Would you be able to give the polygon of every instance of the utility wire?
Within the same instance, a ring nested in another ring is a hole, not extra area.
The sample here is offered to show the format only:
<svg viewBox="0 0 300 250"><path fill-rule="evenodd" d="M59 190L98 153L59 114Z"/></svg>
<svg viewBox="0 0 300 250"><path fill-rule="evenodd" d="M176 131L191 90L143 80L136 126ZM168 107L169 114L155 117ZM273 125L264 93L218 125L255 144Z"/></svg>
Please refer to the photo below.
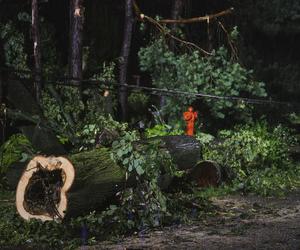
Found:
<svg viewBox="0 0 300 250"><path fill-rule="evenodd" d="M148 91L155 95L176 96L186 96L193 97L198 99L202 98L206 98L224 100L242 101L243 102L253 104L268 104L287 105L291 105L291 103L270 100L241 97L231 96L221 96L209 94L201 93L196 93L184 91L170 89L166 89L151 87L140 86L136 85L124 84L116 83L112 82L107 85L107 82L102 82L98 80L89 79L81 80L81 82L90 84L89 86L99 87L105 89L111 88L111 86L121 86L126 87L133 90L139 90ZM47 81L47 83L52 84L58 84L67 85L63 83L65 82L58 81ZM73 84L68 86L75 86ZM73 80L75 79L70 79Z"/></svg>
<svg viewBox="0 0 300 250"><path fill-rule="evenodd" d="M63 77L56 80L43 80L44 83L62 86L79 87L81 83L79 82L89 84L84 86L85 88L96 87L105 90L109 90L114 91L115 89L111 86L121 87L119 86L125 87L133 91L137 91L141 90L153 95L163 96L182 96L193 97L197 99L201 99L206 98L212 99L225 100L240 101L245 103L262 105L267 104L281 105L290 106L294 103L269 100L234 96L223 96L203 93L199 92L197 93L163 88L165 89L160 88L141 86L130 84L124 84L113 82L102 81L94 79L82 79ZM0 71L2 70L10 72L19 73L24 73L33 75L31 71L23 70L16 70L9 68L4 68L0 67ZM25 80L29 80L27 77Z"/></svg>

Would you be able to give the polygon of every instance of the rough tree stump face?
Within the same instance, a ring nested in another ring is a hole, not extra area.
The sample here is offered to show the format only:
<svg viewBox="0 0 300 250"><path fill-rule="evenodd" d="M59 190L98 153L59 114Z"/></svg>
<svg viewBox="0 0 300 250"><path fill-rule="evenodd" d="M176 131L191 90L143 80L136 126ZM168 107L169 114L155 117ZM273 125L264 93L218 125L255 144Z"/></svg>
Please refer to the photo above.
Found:
<svg viewBox="0 0 300 250"><path fill-rule="evenodd" d="M57 219L63 219L65 215L64 211L67 209L67 193L70 188L71 187L75 177L75 171L71 162L67 159L63 157L50 157L36 156L29 162L18 183L16 194L16 205L18 213L26 220L35 218L43 221Z"/></svg>

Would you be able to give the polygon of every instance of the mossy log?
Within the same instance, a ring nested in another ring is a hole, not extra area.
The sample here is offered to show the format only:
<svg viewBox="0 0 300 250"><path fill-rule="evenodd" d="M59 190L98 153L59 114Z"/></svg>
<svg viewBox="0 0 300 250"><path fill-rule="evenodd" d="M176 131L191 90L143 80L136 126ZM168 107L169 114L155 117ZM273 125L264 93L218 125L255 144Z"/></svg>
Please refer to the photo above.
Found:
<svg viewBox="0 0 300 250"><path fill-rule="evenodd" d="M19 214L26 220L34 218L44 220L48 220L61 219L86 213L95 210L103 209L114 198L116 193L124 188L126 181L125 172L111 160L107 149L103 148L99 148L88 152L79 153L68 157L50 157L36 156L29 162L18 183L16 194L16 204Z"/></svg>
<svg viewBox="0 0 300 250"><path fill-rule="evenodd" d="M106 148L99 148L94 150L71 155L68 157L51 157L38 156L34 157L28 164L22 175L18 178L19 170L11 171L7 174L10 183L16 183L12 180L19 179L16 194L16 204L19 214L25 219L29 219L34 218L44 220L62 219L79 215L95 210L102 210L116 199L116 193L122 190L126 187L135 185L133 176L127 180L125 171L110 159L110 151ZM196 164L200 157L200 147L198 142L194 138L187 136L167 136L150 139L147 143L158 142L161 148L168 150L178 169L190 169ZM163 183L166 187L169 184Z"/></svg>

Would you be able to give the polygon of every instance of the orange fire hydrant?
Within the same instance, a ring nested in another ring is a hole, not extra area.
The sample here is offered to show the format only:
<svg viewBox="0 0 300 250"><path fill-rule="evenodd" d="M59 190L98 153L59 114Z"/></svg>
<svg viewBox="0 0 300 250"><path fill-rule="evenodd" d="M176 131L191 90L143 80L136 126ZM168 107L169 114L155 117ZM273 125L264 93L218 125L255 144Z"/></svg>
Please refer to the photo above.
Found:
<svg viewBox="0 0 300 250"><path fill-rule="evenodd" d="M197 119L198 115L198 113L192 109L194 108L190 106L187 111L183 113L184 120L185 120L187 125L186 128L186 135L193 136L194 134L194 130L195 120Z"/></svg>

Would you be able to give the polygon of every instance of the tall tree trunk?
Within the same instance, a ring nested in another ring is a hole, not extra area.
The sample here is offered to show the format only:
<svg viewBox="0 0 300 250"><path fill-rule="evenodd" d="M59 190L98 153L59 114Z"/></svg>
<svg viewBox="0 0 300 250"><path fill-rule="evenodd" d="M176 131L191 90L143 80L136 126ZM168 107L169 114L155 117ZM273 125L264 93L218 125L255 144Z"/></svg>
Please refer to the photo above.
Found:
<svg viewBox="0 0 300 250"><path fill-rule="evenodd" d="M70 0L70 34L69 67L69 74L70 78L76 79L76 81L80 81L82 78L82 56L83 24L84 20L83 11L83 0Z"/></svg>
<svg viewBox="0 0 300 250"><path fill-rule="evenodd" d="M125 0L125 18L124 33L123 42L120 59L120 73L119 77L120 81L121 84L127 84L127 74L129 57L131 44L133 25L134 20L133 17L133 5L132 0ZM121 120L126 121L128 117L128 95L126 86L121 86L119 88L119 102L121 110Z"/></svg>
<svg viewBox="0 0 300 250"><path fill-rule="evenodd" d="M40 38L39 25L38 16L39 18L38 11L38 0L32 0L32 31L33 41L34 61L34 84L36 99L38 103L40 103L40 99L42 86L41 79L41 57Z"/></svg>
<svg viewBox="0 0 300 250"><path fill-rule="evenodd" d="M0 69L0 145L2 145L4 143L5 139L5 115L3 111L4 106L3 101L3 84L2 73L1 68ZM2 160L0 157L0 165L2 165ZM1 54L0 55L0 67L1 67ZM0 52L1 53L1 50Z"/></svg>
<svg viewBox="0 0 300 250"><path fill-rule="evenodd" d="M184 5L184 0L174 0L174 2L171 11L171 18L174 20L179 19L182 14ZM165 96L161 96L160 101L160 107L161 111L162 109L166 104L166 98ZM171 39L170 43L170 47L171 51L175 52L175 40L173 39ZM174 23L175 24L171 24L171 32L174 33L175 33L177 28L178 28L178 24Z"/></svg>
<svg viewBox="0 0 300 250"><path fill-rule="evenodd" d="M2 81L3 83L2 75L2 71L0 68L0 105L2 105L3 99L3 84ZM1 62L1 57L0 60ZM0 109L1 111L1 107Z"/></svg>
<svg viewBox="0 0 300 250"><path fill-rule="evenodd" d="M171 12L171 18L175 20L179 19L181 17L183 10L184 4L184 0L174 0L174 1ZM173 52L175 49L175 40L173 39L171 39L170 44L170 48ZM176 32L177 27L178 29L178 24L174 23L175 24L171 24L171 29L172 33Z"/></svg>

